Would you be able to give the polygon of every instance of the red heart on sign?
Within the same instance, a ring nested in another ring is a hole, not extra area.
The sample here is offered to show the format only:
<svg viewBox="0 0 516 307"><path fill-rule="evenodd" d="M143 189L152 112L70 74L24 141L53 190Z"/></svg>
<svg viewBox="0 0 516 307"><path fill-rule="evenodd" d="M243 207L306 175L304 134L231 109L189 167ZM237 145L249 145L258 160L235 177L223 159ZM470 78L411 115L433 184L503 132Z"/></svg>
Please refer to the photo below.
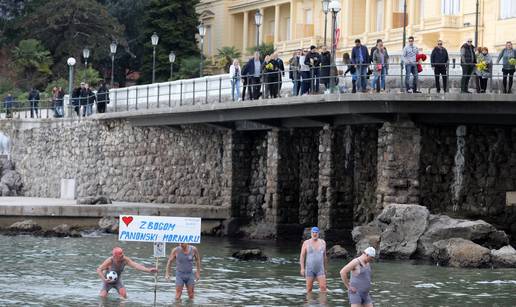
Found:
<svg viewBox="0 0 516 307"><path fill-rule="evenodd" d="M133 217L131 216L126 216L122 217L122 221L126 224L127 227L133 220Z"/></svg>

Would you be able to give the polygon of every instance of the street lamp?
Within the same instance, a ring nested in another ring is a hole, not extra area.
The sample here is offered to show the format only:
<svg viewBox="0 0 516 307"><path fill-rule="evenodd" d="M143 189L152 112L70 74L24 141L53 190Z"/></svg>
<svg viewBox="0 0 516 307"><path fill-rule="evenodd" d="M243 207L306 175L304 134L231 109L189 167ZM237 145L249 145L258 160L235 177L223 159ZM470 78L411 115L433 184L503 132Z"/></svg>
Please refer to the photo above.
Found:
<svg viewBox="0 0 516 307"><path fill-rule="evenodd" d="M173 63L175 62L176 56L174 52L175 51L171 51L169 55L170 69L170 79L172 79L173 75Z"/></svg>
<svg viewBox="0 0 516 307"><path fill-rule="evenodd" d="M324 46L327 46L327 15L329 11L329 8L330 0L322 0L322 8L325 16L324 27Z"/></svg>
<svg viewBox="0 0 516 307"><path fill-rule="evenodd" d="M111 83L110 87L113 88L114 82L114 62L115 56L117 49L117 44L114 40L110 45L110 50L112 63L111 76Z"/></svg>
<svg viewBox="0 0 516 307"><path fill-rule="evenodd" d="M478 36L479 12L479 0L476 0L476 4L475 21L475 39L474 45L475 43L475 48L478 48Z"/></svg>
<svg viewBox="0 0 516 307"><path fill-rule="evenodd" d="M403 49L405 48L406 44L406 36L407 16L407 2L408 1L404 0L403 13L403 32L402 45ZM403 66L404 65L403 61L400 61L400 87L403 88L403 78L404 80L403 73L404 75Z"/></svg>
<svg viewBox="0 0 516 307"><path fill-rule="evenodd" d="M75 58L71 57L67 59L67 63L69 67L68 95L68 104L71 105L72 105L72 100L73 82L73 72L74 66L76 63L76 62Z"/></svg>
<svg viewBox="0 0 516 307"><path fill-rule="evenodd" d="M200 77L203 77L203 52L204 38L206 33L206 29L203 23L201 22L198 27L198 31L200 38L200 45L201 43L200 50L200 55L201 59L200 64Z"/></svg>
<svg viewBox="0 0 516 307"><path fill-rule="evenodd" d="M262 24L262 20L263 16L258 9L255 14L255 23L257 28L256 31L256 50L259 50L259 43L260 45L259 38L259 29Z"/></svg>
<svg viewBox="0 0 516 307"><path fill-rule="evenodd" d="M332 14L332 49L331 56L330 85L331 92L333 92L334 88L335 80L335 70L336 46L336 18L341 9L340 1L336 0L332 0L329 4L329 10Z"/></svg>
<svg viewBox="0 0 516 307"><path fill-rule="evenodd" d="M87 47L85 48L84 48L82 52L83 52L83 57L85 60L85 67L87 70L88 59L90 55L90 51Z"/></svg>
<svg viewBox="0 0 516 307"><path fill-rule="evenodd" d="M155 81L155 73L156 55L156 47L158 43L159 39L159 37L155 31L151 37L151 41L153 48L153 59L152 78L152 83L156 82Z"/></svg>

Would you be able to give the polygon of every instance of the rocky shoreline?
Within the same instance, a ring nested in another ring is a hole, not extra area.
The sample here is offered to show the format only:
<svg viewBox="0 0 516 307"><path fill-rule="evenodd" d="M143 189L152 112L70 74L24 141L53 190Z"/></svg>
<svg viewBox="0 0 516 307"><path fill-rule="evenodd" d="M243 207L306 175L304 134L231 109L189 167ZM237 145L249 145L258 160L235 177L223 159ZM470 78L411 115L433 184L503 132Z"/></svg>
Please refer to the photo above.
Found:
<svg viewBox="0 0 516 307"><path fill-rule="evenodd" d="M376 247L380 259L417 259L431 261L440 265L456 267L480 268L503 267L516 267L516 251L509 243L509 239L506 233L497 229L492 225L482 220L473 221L453 218L443 215L436 215L430 214L427 208L419 205L410 205L392 204L385 207L381 213L370 223L353 229L352 236L355 243L357 254L368 246Z"/></svg>

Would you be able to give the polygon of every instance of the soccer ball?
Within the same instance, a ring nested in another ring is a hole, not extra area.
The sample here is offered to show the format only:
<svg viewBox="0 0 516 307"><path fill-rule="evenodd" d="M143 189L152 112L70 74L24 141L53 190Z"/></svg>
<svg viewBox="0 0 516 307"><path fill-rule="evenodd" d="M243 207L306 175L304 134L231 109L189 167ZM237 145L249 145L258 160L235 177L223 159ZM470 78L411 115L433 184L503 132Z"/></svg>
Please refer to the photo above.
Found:
<svg viewBox="0 0 516 307"><path fill-rule="evenodd" d="M109 282L113 282L117 280L118 278L118 276L116 272L114 271L110 271L106 274L106 278Z"/></svg>

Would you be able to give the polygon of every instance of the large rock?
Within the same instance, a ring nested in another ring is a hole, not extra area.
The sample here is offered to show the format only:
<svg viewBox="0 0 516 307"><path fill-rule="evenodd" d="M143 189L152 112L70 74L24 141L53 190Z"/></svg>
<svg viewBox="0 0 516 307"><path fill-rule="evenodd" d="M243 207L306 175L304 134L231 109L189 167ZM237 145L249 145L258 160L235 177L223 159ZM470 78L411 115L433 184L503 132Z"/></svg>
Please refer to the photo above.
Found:
<svg viewBox="0 0 516 307"><path fill-rule="evenodd" d="M25 220L18 222L14 223L8 227L9 232L10 231L17 232L35 232L39 231L43 228L32 220Z"/></svg>
<svg viewBox="0 0 516 307"><path fill-rule="evenodd" d="M329 249L327 253L329 258L334 259L344 259L348 257L348 254L347 250L343 247L339 245L334 245Z"/></svg>
<svg viewBox="0 0 516 307"><path fill-rule="evenodd" d="M471 241L460 238L451 238L453 239L442 240L434 243L435 248L432 256L433 260L442 265L447 265L455 267L473 268L490 267L491 265L491 254L490 250Z"/></svg>
<svg viewBox="0 0 516 307"><path fill-rule="evenodd" d="M379 252L381 234L381 230L378 224L374 221L366 225L360 226L355 227L352 231L352 237L355 244L356 254L359 255L368 247L370 246L374 247Z"/></svg>
<svg viewBox="0 0 516 307"><path fill-rule="evenodd" d="M10 195L15 196L20 195L23 186L22 181L21 175L17 172L13 170L7 170L6 172L2 174L2 178L0 180L0 184L4 185L8 187L10 192L9 193ZM3 195L3 190L2 193Z"/></svg>
<svg viewBox="0 0 516 307"><path fill-rule="evenodd" d="M426 229L428 224L429 211L426 207L415 205L410 205L392 204L387 206L377 218L383 231L382 230L380 241L380 250L383 258L407 259L417 250L417 242Z"/></svg>
<svg viewBox="0 0 516 307"><path fill-rule="evenodd" d="M119 223L117 219L113 217L103 217L98 221L98 225L99 229L107 233L117 233L119 228Z"/></svg>
<svg viewBox="0 0 516 307"><path fill-rule="evenodd" d="M515 268L516 266L516 251L512 246L508 245L501 248L497 250L491 250L491 256L492 262L494 267L500 267Z"/></svg>
<svg viewBox="0 0 516 307"><path fill-rule="evenodd" d="M45 232L44 235L48 237L81 237L80 231L71 227L67 224L61 224L57 226L56 226L50 230Z"/></svg>
<svg viewBox="0 0 516 307"><path fill-rule="evenodd" d="M248 261L249 260L255 260L264 261L268 260L268 256L264 255L261 249L249 249L245 250L241 250L237 252L233 253L232 257L242 260Z"/></svg>
<svg viewBox="0 0 516 307"><path fill-rule="evenodd" d="M424 234L419 238L417 253L419 257L427 259L431 257L435 249L434 242L453 238L460 238L472 241L489 249L497 249L508 244L509 241L507 235L502 231L497 230L495 227L482 220L471 221L451 218L445 215L430 215L428 227Z"/></svg>

